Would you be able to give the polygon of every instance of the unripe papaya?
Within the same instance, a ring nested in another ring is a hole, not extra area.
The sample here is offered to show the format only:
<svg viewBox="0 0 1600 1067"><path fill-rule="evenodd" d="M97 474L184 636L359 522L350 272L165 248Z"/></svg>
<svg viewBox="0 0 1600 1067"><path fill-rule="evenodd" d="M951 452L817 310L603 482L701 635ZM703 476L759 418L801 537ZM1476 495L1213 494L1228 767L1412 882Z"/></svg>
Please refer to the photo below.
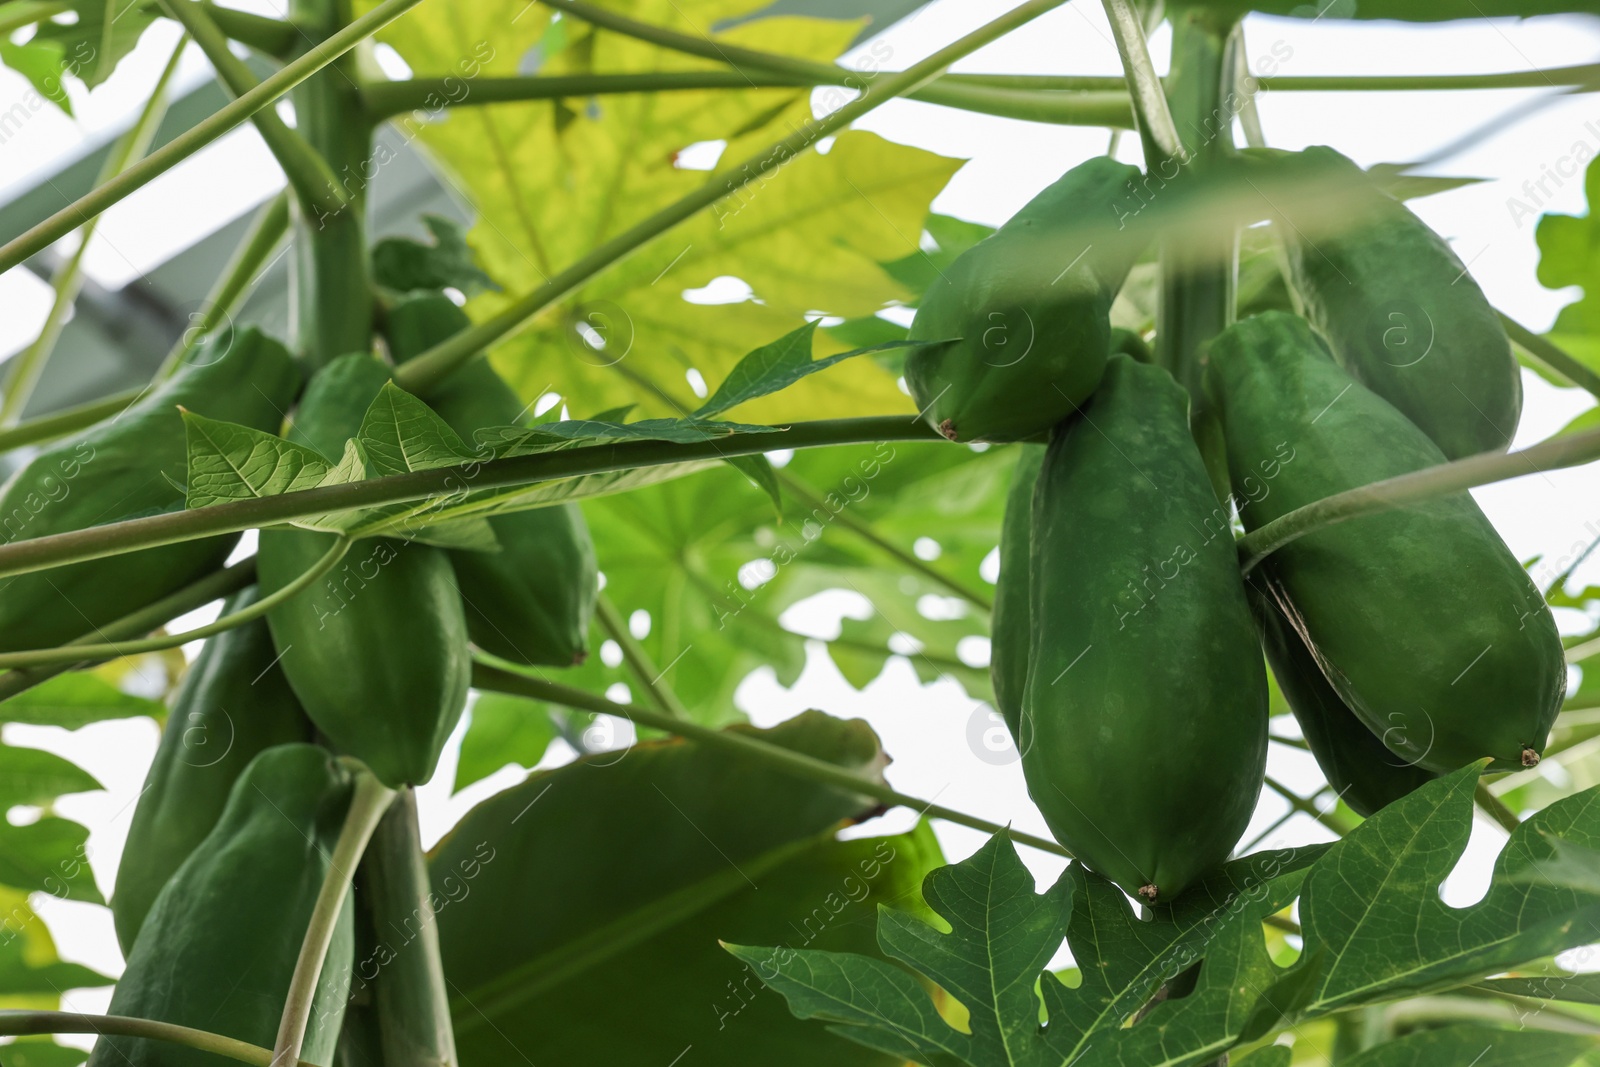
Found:
<svg viewBox="0 0 1600 1067"><path fill-rule="evenodd" d="M1000 567L991 616L991 655L990 672L996 707L1015 738L1018 732L1027 673L1032 624L1030 605L1032 500L1044 458L1044 447L1023 444L1016 463L1002 521L999 555Z"/></svg>
<svg viewBox="0 0 1600 1067"><path fill-rule="evenodd" d="M1033 634L1018 740L1028 789L1057 839L1086 864L1149 902L1166 902L1227 857L1251 818L1265 768L1268 691L1263 663L1231 539L1189 428L1187 392L1164 371L1119 354L1082 417L1055 429L1034 491L1031 566Z"/></svg>
<svg viewBox="0 0 1600 1067"><path fill-rule="evenodd" d="M119 943L126 954L158 893L176 870L215 825L240 774L257 754L276 745L312 740L312 728L276 662L277 655L265 620L257 620L208 638L174 695L161 741L134 810L125 849L118 867L111 907ZM224 602L223 614L242 610L258 598L252 588Z"/></svg>
<svg viewBox="0 0 1600 1067"><path fill-rule="evenodd" d="M1035 197L996 232L962 253L928 288L909 331L910 339L948 342L914 349L905 362L905 381L924 419L953 441L1011 441L1038 438L1078 408L1099 384L1111 344L1110 306L1145 242L1130 228L1114 238L1089 239L1072 235L1072 226L1115 224L1117 207L1139 170L1100 156L1075 167Z"/></svg>
<svg viewBox="0 0 1600 1067"><path fill-rule="evenodd" d="M1486 451L1505 451L1514 436L1523 404L1520 374L1511 345L1494 309L1448 244L1398 200L1371 184L1359 167L1329 147L1316 146L1301 153L1308 162L1349 170L1352 181L1366 187L1355 213L1360 221L1348 230L1289 242L1291 272L1309 318L1329 341L1334 357L1354 378L1408 416L1451 460Z"/></svg>
<svg viewBox="0 0 1600 1067"><path fill-rule="evenodd" d="M1539 592L1471 497L1463 492L1318 528L1277 550L1260 565L1260 578L1339 696L1391 750L1408 762L1442 773L1490 755L1496 771L1536 764L1565 691L1563 652L1551 613ZM1240 505L1243 524L1252 531L1288 512L1337 493L1446 462L1438 447L1403 414L1341 369L1304 319L1276 311L1240 321L1209 345L1206 387L1222 418L1230 474L1236 487L1248 478L1261 488Z"/></svg>
<svg viewBox="0 0 1600 1067"><path fill-rule="evenodd" d="M110 1002L110 1013L184 1025L272 1048L302 941L353 794L350 776L322 747L287 743L259 753L236 782L219 821L158 894L138 935ZM353 963L353 907L345 900L317 988L302 1057L315 1064L329 1064L343 1017ZM220 1061L215 1054L152 1039L108 1035L100 1037L88 1062L93 1067L210 1067Z"/></svg>
<svg viewBox="0 0 1600 1067"><path fill-rule="evenodd" d="M423 544L379 537L357 541L344 561L320 583L270 610L268 620L284 673L309 718L337 749L360 758L387 785L421 784L430 778L443 746L464 708L471 666L465 617L450 562L442 550ZM334 360L314 376L290 426L289 437L335 460L359 427L364 413L390 376L382 363L359 352ZM314 565L334 542L331 534L288 528L262 530L257 554L260 583L265 594L281 589Z"/></svg>
<svg viewBox="0 0 1600 1067"><path fill-rule="evenodd" d="M252 328L213 334L174 375L119 415L45 447L0 488L0 535L5 542L40 537L183 508L186 477L186 437L179 406L209 417L275 432L300 383L300 373L283 345ZM0 651L57 646L164 597L221 565L238 537L229 535L190 541L0 579Z"/></svg>
<svg viewBox="0 0 1600 1067"><path fill-rule="evenodd" d="M1328 683L1314 657L1268 597L1259 594L1251 596L1268 664L1314 758L1341 801L1365 818L1437 777L1433 772L1406 762L1386 748L1380 738L1368 729Z"/></svg>
<svg viewBox="0 0 1600 1067"><path fill-rule="evenodd" d="M466 609L468 630L474 643L496 656L529 665L568 666L582 662L587 653L587 639L598 590L598 573L593 543L579 506L572 502L488 518L502 549L498 553L455 549L449 552ZM426 400L468 444L480 428L516 425L526 406L483 357L475 358L445 378ZM443 293L418 293L399 301L389 312L385 332L396 361L409 359L470 325L466 315Z"/></svg>

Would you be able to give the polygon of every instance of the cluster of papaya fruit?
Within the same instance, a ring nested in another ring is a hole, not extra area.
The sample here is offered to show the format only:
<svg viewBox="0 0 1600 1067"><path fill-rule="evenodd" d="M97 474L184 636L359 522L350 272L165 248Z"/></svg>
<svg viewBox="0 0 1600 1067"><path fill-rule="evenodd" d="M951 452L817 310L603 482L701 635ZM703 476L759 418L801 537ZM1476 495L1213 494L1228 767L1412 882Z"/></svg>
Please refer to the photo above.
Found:
<svg viewBox="0 0 1600 1067"><path fill-rule="evenodd" d="M1083 246L1083 220L1111 216L1139 170L1102 157L1074 168L952 265L919 308L911 336L932 342L907 358L906 380L926 418L949 439L1024 442L1003 523L990 664L997 706L1014 735L1030 792L1057 839L1090 866L1151 903L1168 901L1226 858L1251 820L1266 768L1270 668L1327 778L1350 808L1365 816L1440 773L1489 757L1494 771L1536 764L1567 686L1561 642L1543 596L1466 492L1313 530L1243 576L1232 529L1254 530L1295 509L1352 488L1510 444L1522 406L1518 365L1494 311L1445 242L1355 165L1328 148L1307 149L1304 157L1351 180L1356 224L1313 240L1288 219L1290 277L1308 318L1276 309L1234 323L1202 349L1204 396L1220 429L1231 493L1215 489L1191 428L1190 393L1167 372L1116 341L1108 312L1143 244L1137 230ZM1396 296L1419 322L1394 322Z"/></svg>
<svg viewBox="0 0 1600 1067"><path fill-rule="evenodd" d="M351 772L335 753L356 756L391 788L426 782L466 703L472 645L516 663L563 667L582 661L598 587L594 549L580 510L569 504L489 518L499 551L447 550L411 541L358 541L360 557L258 619L208 639L174 695L156 756L135 809L112 900L115 929L129 962L110 1007L114 1013L194 1026L271 1047L300 944L283 931L305 929L352 795ZM306 379L285 347L253 327L208 337L172 375L119 416L44 448L0 490L0 513L15 518L9 537L34 537L183 508L187 442L179 409L285 436L337 462L390 373L391 362L365 351L335 359ZM66 643L175 592L223 564L237 538L213 537L7 578L0 586L0 649L17 650ZM484 427L517 424L525 405L481 357L446 378L427 400L467 443ZM466 316L443 291L398 293L381 326L389 358L403 362L469 325ZM223 606L231 614L295 580L325 553L334 535L287 527L262 530L256 560L258 582ZM350 985L353 921L347 901L325 967L304 1055L328 1063ZM106 1037L96 1047L92 1063L210 1063L210 1054L141 1039ZM188 937L195 930L234 930L230 939ZM236 987L218 990L210 975L235 975Z"/></svg>

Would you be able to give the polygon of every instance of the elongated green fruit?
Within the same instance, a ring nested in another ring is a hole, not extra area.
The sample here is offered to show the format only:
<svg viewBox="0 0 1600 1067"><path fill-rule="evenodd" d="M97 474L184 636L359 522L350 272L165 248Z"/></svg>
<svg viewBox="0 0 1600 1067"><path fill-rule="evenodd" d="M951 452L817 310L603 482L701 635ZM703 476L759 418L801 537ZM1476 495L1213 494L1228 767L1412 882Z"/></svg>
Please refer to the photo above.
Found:
<svg viewBox="0 0 1600 1067"><path fill-rule="evenodd" d="M592 539L578 504L562 504L488 519L502 548L499 552L449 551L466 610L468 629L474 644L499 657L530 665L569 666L583 661L598 589L598 571ZM469 444L479 429L517 424L526 405L481 356L450 375L425 399ZM413 357L471 325L465 314L443 293L420 293L399 302L389 311L386 332L392 354L399 361Z"/></svg>
<svg viewBox="0 0 1600 1067"><path fill-rule="evenodd" d="M0 536L5 542L40 537L183 508L186 479L186 441L179 406L209 417L275 432L300 383L300 374L285 347L253 328L214 334L175 375L117 416L45 447L0 488ZM88 632L185 586L222 563L237 537L208 538L0 579L0 651L53 647Z"/></svg>
<svg viewBox="0 0 1600 1067"><path fill-rule="evenodd" d="M277 655L265 620L257 620L208 639L173 698L161 742L135 807L123 856L118 868L111 906L119 943L126 954L158 893L182 863L214 827L240 774L257 754L276 745L311 741L311 726L276 662ZM223 614L241 610L258 598L252 588L224 602Z"/></svg>
<svg viewBox="0 0 1600 1067"><path fill-rule="evenodd" d="M1342 801L1365 818L1438 776L1434 773L1408 763L1385 747L1330 686L1313 656L1269 597L1257 594L1251 597L1269 666L1321 770Z"/></svg>
<svg viewBox="0 0 1600 1067"><path fill-rule="evenodd" d="M1000 546L1000 571L995 591L992 617L990 674L997 708L1015 738L1018 734L1032 631L1032 618L1030 609L1032 501L1045 453L1043 446L1023 445L1013 473L1002 524Z"/></svg>
<svg viewBox="0 0 1600 1067"><path fill-rule="evenodd" d="M1384 744L1407 761L1440 773L1492 755L1494 771L1536 764L1566 687L1562 649L1552 616L1542 597L1471 497L1462 493L1321 528L1276 551L1258 570L1338 695ZM1231 478L1245 494L1240 517L1253 530L1293 509L1340 492L1444 462L1444 455L1412 422L1342 371L1304 320L1276 311L1238 322L1210 344L1206 386L1222 417Z"/></svg>
<svg viewBox="0 0 1600 1067"><path fill-rule="evenodd" d="M959 256L928 289L908 334L912 339L950 341L914 350L905 362L905 380L924 419L953 441L1012 441L1041 437L1088 398L1100 381L1111 344L1110 306L1145 242L1132 227L1119 239L1089 243L1071 233L1072 224L1112 222L1139 169L1101 156L1077 166L1039 194L1000 229Z"/></svg>
<svg viewBox="0 0 1600 1067"><path fill-rule="evenodd" d="M286 744L267 749L250 762L234 787L219 821L159 893L133 946L110 1003L110 1013L189 1026L271 1048L299 951L352 795L350 776L325 749L309 744ZM353 963L352 906L346 899L317 989L302 1058L317 1064L330 1064L344 1012ZM214 1054L150 1039L103 1035L88 1062L94 1067L212 1067L221 1061Z"/></svg>
<svg viewBox="0 0 1600 1067"><path fill-rule="evenodd" d="M1189 430L1187 392L1164 371L1121 355L1113 358L1085 417L1061 425L1053 434L1033 498L1032 597L1033 634L1019 741L1029 791L1057 839L1085 863L1147 901L1168 901L1227 856L1250 820L1264 773L1268 698L1265 671L1225 515L1221 513Z"/></svg>
<svg viewBox="0 0 1600 1067"><path fill-rule="evenodd" d="M426 782L431 776L443 746L465 706L470 667L466 622L450 561L438 547L387 538L362 539L324 581L270 611L268 621L284 673L310 719L337 749L362 759L379 779L391 787ZM389 375L383 364L359 352L337 358L314 376L290 427L289 436L331 458L338 457ZM334 535L289 528L262 530L258 553L258 571L263 592L279 590L316 563L330 546Z"/></svg>
<svg viewBox="0 0 1600 1067"><path fill-rule="evenodd" d="M1518 365L1498 316L1451 247L1398 200L1373 185L1357 214L1359 221L1348 231L1289 241L1291 270L1308 316L1329 341L1335 358L1353 377L1406 414L1451 460L1486 451L1505 451L1514 436L1523 403ZM1368 181L1359 167L1330 148L1318 146L1301 153L1309 162L1348 167L1353 181Z"/></svg>

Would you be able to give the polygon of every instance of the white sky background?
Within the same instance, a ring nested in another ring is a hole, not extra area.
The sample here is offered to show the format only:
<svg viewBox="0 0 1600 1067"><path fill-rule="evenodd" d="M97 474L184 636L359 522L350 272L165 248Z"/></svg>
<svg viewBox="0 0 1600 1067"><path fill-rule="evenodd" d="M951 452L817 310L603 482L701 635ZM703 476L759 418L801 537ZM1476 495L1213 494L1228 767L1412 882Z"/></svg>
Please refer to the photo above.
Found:
<svg viewBox="0 0 1600 1067"><path fill-rule="evenodd" d="M757 672L738 691L741 705L758 725L769 725L811 707L871 721L895 759L888 780L903 792L1043 835L1045 827L1027 799L1017 765L975 759L969 739L983 713L953 682L920 686L906 661L896 659L864 693L853 691L815 649L796 688L784 692L768 671ZM1532 219L1515 220L1507 202L1580 143L1600 153L1600 96L1569 96L1433 168L1437 173L1486 177L1491 182L1412 202L1413 209L1451 241L1495 305L1540 331L1573 296L1538 286ZM1575 18L1481 21L1434 27L1251 18L1246 31L1252 60L1276 51L1278 75L1508 72L1590 62L1600 53L1600 21ZM933 205L941 212L997 225L1065 169L1106 149L1105 131L1044 126L895 101L859 124L897 141L970 160ZM86 261L89 274L108 286L121 286L282 186L282 176L252 129L237 131L108 212ZM1469 93L1266 93L1259 102L1268 143L1285 149L1328 143L1364 165L1422 158L1542 91L1481 91ZM0 200L15 194L132 119L176 39L175 28L161 22L94 96L74 92L78 123L47 107L34 115L0 152ZM102 890L109 892L131 809L158 738L153 722L138 720L95 725L72 734L52 729L7 726L5 741L57 750L92 771L108 789L63 799L59 811L90 826L93 862ZM1474 492L1518 557L1560 556L1600 532L1600 467L1528 477ZM1077 0L958 64L957 70L1116 75L1117 56L1098 2ZM885 35L891 68L904 67L993 17L997 9L978 0L941 0ZM65 957L116 975L122 966L105 909L35 897ZM0 276L0 352L14 352L33 338L48 308L48 288L22 270ZM431 843L473 803L523 777L511 768L451 799L453 745L432 784L420 790L424 834ZM1593 402L1577 390L1557 391L1525 372L1526 404L1517 446L1545 438ZM1445 891L1452 904L1480 897L1503 834L1480 821L1473 845ZM824 634L864 605L842 593L825 595L785 619L803 631ZM1308 756L1273 746L1271 774L1306 792L1320 780ZM1539 210L1584 213L1580 175L1550 190ZM970 854L983 840L976 831L939 824L940 837L952 861ZM1323 839L1320 829L1302 816L1268 844ZM64 1008L102 1012L109 990L74 991ZM0 69L0 107L22 98L29 88L17 74ZM192 45L178 76L183 88L211 75ZM912 813L897 810L860 831L873 834L908 828ZM1281 814L1285 805L1266 793L1251 835ZM1059 861L1022 850L1041 880L1055 877ZM1169 37L1164 29L1151 44L1160 65ZM1129 136L1120 155L1137 162L1137 139ZM1579 571L1578 581L1600 579L1599 562ZM277 15L268 0L246 6Z"/></svg>

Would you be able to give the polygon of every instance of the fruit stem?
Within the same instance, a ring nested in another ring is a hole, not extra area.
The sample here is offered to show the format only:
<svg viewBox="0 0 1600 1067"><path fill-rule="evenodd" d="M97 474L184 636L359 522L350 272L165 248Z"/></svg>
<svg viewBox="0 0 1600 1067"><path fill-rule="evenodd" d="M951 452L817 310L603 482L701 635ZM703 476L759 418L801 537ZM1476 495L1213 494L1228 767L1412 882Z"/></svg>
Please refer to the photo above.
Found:
<svg viewBox="0 0 1600 1067"><path fill-rule="evenodd" d="M355 787L348 812L329 861L329 867L312 912L289 987L271 1059L272 1064L298 1063L323 966L335 933L338 917L346 902L352 878L376 826L394 799L394 792L382 784L359 762L345 757L355 768Z"/></svg>
<svg viewBox="0 0 1600 1067"><path fill-rule="evenodd" d="M274 1061L270 1050L223 1035L180 1025L132 1017L58 1011L0 1010L0 1034L20 1036L48 1034L83 1034L128 1036L163 1041L212 1053L259 1067L269 1067ZM300 1060L299 1067L316 1067L307 1061Z"/></svg>

